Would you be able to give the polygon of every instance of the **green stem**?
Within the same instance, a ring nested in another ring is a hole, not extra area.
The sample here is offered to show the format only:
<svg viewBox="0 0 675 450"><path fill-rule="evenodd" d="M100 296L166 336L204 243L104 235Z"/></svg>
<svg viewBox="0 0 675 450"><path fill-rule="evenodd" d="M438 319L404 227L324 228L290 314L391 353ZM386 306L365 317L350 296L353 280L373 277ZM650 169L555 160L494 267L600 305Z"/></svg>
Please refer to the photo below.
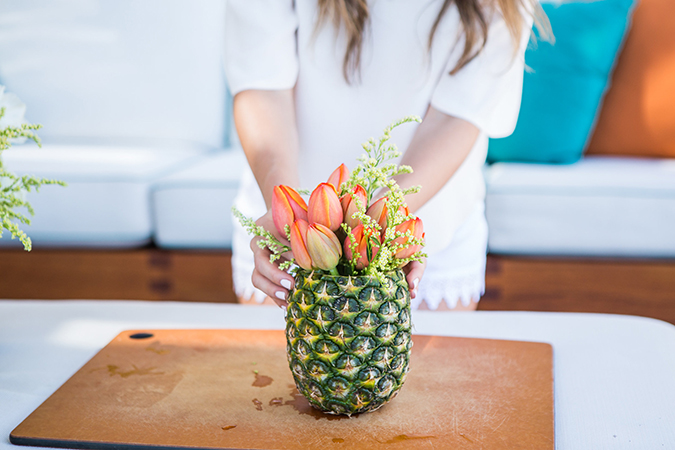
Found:
<svg viewBox="0 0 675 450"><path fill-rule="evenodd" d="M334 267L334 268L330 270L330 273L335 276L339 276L339 271L338 273L337 267Z"/></svg>

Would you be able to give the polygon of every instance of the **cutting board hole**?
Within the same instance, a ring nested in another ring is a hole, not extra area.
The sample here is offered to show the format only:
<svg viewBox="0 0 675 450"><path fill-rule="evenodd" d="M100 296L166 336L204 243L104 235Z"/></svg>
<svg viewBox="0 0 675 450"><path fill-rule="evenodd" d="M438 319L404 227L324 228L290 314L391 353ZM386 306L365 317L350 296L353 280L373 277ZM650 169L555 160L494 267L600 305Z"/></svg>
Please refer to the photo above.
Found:
<svg viewBox="0 0 675 450"><path fill-rule="evenodd" d="M136 333L129 336L132 339L145 339L150 338L154 336L154 334L150 333Z"/></svg>

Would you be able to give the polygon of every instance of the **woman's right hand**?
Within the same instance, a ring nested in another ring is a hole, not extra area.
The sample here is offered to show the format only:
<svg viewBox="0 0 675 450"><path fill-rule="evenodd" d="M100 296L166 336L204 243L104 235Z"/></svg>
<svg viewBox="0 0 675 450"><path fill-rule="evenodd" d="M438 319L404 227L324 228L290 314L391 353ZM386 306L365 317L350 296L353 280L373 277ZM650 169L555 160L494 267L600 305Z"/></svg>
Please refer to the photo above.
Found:
<svg viewBox="0 0 675 450"><path fill-rule="evenodd" d="M271 253L268 249L259 247L258 242L262 239L259 237L254 237L251 241L251 246L254 256L255 267L251 278L253 285L275 301L281 307L286 307L288 295L294 283L293 277L283 270L279 269L278 264L289 259L291 255L287 254L274 263L269 262ZM279 234L274 224L270 210L256 221L256 224L263 227L277 237L282 244L290 246L286 237Z"/></svg>

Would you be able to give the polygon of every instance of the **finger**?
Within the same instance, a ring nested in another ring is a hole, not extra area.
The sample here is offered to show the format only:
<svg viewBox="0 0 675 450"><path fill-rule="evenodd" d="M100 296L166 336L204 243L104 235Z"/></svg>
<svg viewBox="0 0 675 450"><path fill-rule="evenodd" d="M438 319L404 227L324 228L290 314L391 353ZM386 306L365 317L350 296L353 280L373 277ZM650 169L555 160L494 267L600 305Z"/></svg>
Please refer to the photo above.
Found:
<svg viewBox="0 0 675 450"><path fill-rule="evenodd" d="M289 291L283 287L274 283L264 276L255 268L251 278L253 285L275 301L276 304L281 307L287 307L288 305L286 300L288 297Z"/></svg>
<svg viewBox="0 0 675 450"><path fill-rule="evenodd" d="M258 249L258 251L254 251L255 268L259 273L262 276L278 286L283 288L288 291L292 289L294 282L293 277L286 272L278 268L277 264L270 262L269 258L270 254L269 250Z"/></svg>
<svg viewBox="0 0 675 450"><path fill-rule="evenodd" d="M294 280L288 273L278 268L278 266L269 260L271 253L268 249L258 247L255 237L251 242L251 247L254 254L255 269L252 278L254 285L264 292L273 299L281 306L284 306L289 291L293 288Z"/></svg>
<svg viewBox="0 0 675 450"><path fill-rule="evenodd" d="M273 222L271 215L271 210L269 212L257 220L256 224L263 227L275 237L281 244L287 246L291 246L285 233L280 233L276 228Z"/></svg>
<svg viewBox="0 0 675 450"><path fill-rule="evenodd" d="M250 247L255 257L264 257L268 262L271 255L270 249L259 247L258 243L262 239L258 237L254 237L250 242ZM293 256L292 252L288 251L281 254L279 259L277 261L277 265L282 262L292 260Z"/></svg>
<svg viewBox="0 0 675 450"><path fill-rule="evenodd" d="M423 276L426 265L426 259L420 262L414 261L408 264L404 269L406 273L406 279L408 283L410 292L411 294L411 298L415 298L417 294L417 290L420 282Z"/></svg>

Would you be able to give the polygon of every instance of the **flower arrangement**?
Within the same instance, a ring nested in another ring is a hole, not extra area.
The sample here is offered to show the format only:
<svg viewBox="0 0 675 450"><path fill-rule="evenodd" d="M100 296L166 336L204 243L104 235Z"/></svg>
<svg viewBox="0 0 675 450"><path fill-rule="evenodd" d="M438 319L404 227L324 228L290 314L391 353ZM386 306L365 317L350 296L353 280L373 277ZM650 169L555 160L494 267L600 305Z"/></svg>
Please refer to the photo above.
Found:
<svg viewBox="0 0 675 450"><path fill-rule="evenodd" d="M25 232L20 229L16 222L29 225L31 221L26 215L16 211L17 208L25 208L30 215L34 215L34 211L29 202L24 197L26 192L37 190L43 185L56 184L64 186L64 182L28 176L18 176L8 171L3 165L2 159L0 158L0 237L2 237L3 229L9 231L13 239L18 237L27 252L32 249L32 242ZM0 85L0 157L3 151L8 149L15 143L19 143L29 139L40 145L40 140L34 131L40 129L41 125L24 123L25 106L14 94L4 94L5 87Z"/></svg>
<svg viewBox="0 0 675 450"><path fill-rule="evenodd" d="M388 143L393 129L405 123L422 121L417 116L409 116L395 122L385 129L379 140L371 139L363 145L365 152L359 159L359 164L352 172L343 164L332 173L326 182L319 184L311 193L306 203L300 192L283 185L274 187L271 207L274 224L279 234L286 237L291 246L282 242L272 233L245 216L234 207L233 212L250 234L262 237L258 242L259 247L270 249L270 262L280 260L285 252L292 251L293 259L282 262L279 266L282 270L297 270L296 265L307 271L343 276L366 275L375 276L381 279L386 274L426 256L421 250L425 242L422 220L409 212L404 196L420 191L418 186L402 190L393 178L398 174L413 172L409 166L399 165L392 161L401 155L396 146Z"/></svg>

